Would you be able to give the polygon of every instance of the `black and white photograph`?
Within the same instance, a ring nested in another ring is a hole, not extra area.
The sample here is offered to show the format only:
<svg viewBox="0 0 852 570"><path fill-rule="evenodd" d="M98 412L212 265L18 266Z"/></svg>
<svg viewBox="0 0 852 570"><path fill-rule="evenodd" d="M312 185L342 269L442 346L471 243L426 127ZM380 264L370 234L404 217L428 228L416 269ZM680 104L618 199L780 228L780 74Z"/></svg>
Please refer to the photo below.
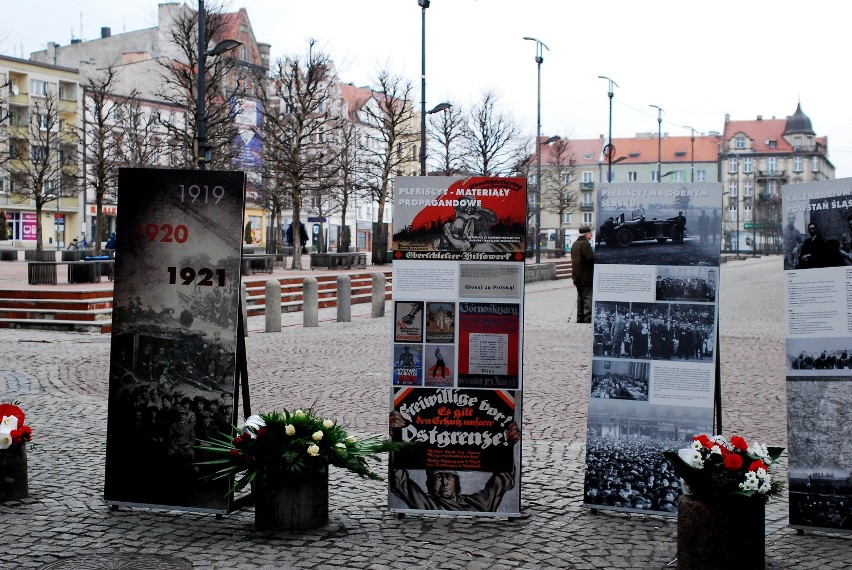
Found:
<svg viewBox="0 0 852 570"><path fill-rule="evenodd" d="M426 343L452 343L455 338L455 304L451 302L426 302Z"/></svg>
<svg viewBox="0 0 852 570"><path fill-rule="evenodd" d="M846 337L832 337L830 338L788 338L787 345L786 366L788 375L799 375L830 376L840 374L852 374L852 338Z"/></svg>
<svg viewBox="0 0 852 570"><path fill-rule="evenodd" d="M617 361L606 359L594 359L592 365L591 398L649 401L650 366L650 362L630 361Z"/></svg>
<svg viewBox="0 0 852 570"><path fill-rule="evenodd" d="M227 480L202 480L198 461L204 458L195 448L199 434L209 437L230 432L235 422L234 405L237 322L239 311L240 259L245 174L232 172L120 169L119 186L122 213L117 220L117 244L110 366L105 498L110 503L184 508L216 512L228 511ZM158 474L169 472L169 485L159 483Z"/></svg>
<svg viewBox="0 0 852 570"><path fill-rule="evenodd" d="M677 513L677 500L682 492L680 481L669 464L662 456L663 451L679 449L688 446L694 435L712 432L712 410L675 406L662 406L639 402L605 399L590 399L584 491L584 506L626 511L652 511L673 515Z"/></svg>
<svg viewBox="0 0 852 570"><path fill-rule="evenodd" d="M689 267L685 266L659 266L657 270L655 292L657 301L685 301L715 303L718 283L718 269L714 267L700 266Z"/></svg>
<svg viewBox="0 0 852 570"><path fill-rule="evenodd" d="M631 303L609 301L594 303L594 334L593 355L617 358L660 360L679 360L705 362L712 360L714 354L715 336L715 305L706 305L691 303Z"/></svg>
<svg viewBox="0 0 852 570"><path fill-rule="evenodd" d="M620 184L602 185L599 195L599 218L601 222L595 234L597 263L654 265L664 263L668 265L719 265L721 245L721 212L722 190L720 185L707 183L664 185Z"/></svg>
<svg viewBox="0 0 852 570"><path fill-rule="evenodd" d="M840 376L819 378L796 376L787 376L788 412L790 523L793 526L812 527L852 531L852 442L838 426L847 426L852 420L852 383L848 376Z"/></svg>
<svg viewBox="0 0 852 570"><path fill-rule="evenodd" d="M852 266L852 194L847 187L839 186L835 181L826 181L831 183L809 184L807 188L784 188L784 219L781 235L784 258L784 269L809 269L829 267ZM826 189L822 191L814 191L817 187Z"/></svg>

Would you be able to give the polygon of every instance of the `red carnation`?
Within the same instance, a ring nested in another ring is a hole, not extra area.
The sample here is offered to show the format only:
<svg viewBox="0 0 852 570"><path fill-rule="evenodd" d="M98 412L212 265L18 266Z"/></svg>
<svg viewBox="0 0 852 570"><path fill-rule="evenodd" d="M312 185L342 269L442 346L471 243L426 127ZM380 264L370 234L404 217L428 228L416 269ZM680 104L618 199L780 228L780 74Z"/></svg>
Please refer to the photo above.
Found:
<svg viewBox="0 0 852 570"><path fill-rule="evenodd" d="M229 452L229 457L233 459L237 459L240 455L240 451L236 449L231 449Z"/></svg>
<svg viewBox="0 0 852 570"><path fill-rule="evenodd" d="M768 470L768 466L761 460L756 460L751 463L751 464L748 471L755 472L759 469L763 469Z"/></svg>
<svg viewBox="0 0 852 570"><path fill-rule="evenodd" d="M693 437L693 441L698 441L702 446L707 447L711 447L710 443L711 443L707 435L703 434Z"/></svg>
<svg viewBox="0 0 852 570"><path fill-rule="evenodd" d="M234 438L233 443L236 446L240 445L242 442L243 441L242 436L239 435Z"/></svg>
<svg viewBox="0 0 852 570"><path fill-rule="evenodd" d="M730 441L734 448L740 450L745 451L748 449L748 445L745 440L745 439L739 436L733 436Z"/></svg>
<svg viewBox="0 0 852 570"><path fill-rule="evenodd" d="M266 435L269 429L265 426L261 426L261 427L257 429L256 434L258 438L260 438Z"/></svg>
<svg viewBox="0 0 852 570"><path fill-rule="evenodd" d="M242 456L243 463L248 464L252 462L254 457L250 454L247 453Z"/></svg>
<svg viewBox="0 0 852 570"><path fill-rule="evenodd" d="M0 405L0 418L7 416L13 416L17 417L19 427L24 424L25 416L22 410L18 406L9 403L5 403Z"/></svg>
<svg viewBox="0 0 852 570"><path fill-rule="evenodd" d="M741 456L734 453L730 453L724 457L724 467L729 470L736 471L740 469L743 465L743 460Z"/></svg>

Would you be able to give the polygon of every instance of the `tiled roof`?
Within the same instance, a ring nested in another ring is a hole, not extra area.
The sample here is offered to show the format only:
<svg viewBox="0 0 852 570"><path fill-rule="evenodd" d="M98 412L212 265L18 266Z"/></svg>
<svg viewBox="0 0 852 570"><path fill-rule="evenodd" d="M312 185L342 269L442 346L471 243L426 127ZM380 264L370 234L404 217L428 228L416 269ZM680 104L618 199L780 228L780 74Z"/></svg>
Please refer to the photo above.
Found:
<svg viewBox="0 0 852 570"><path fill-rule="evenodd" d="M696 136L693 146L690 136L676 137L664 136L661 140L660 146L662 163L683 162L717 162L721 139L717 136ZM613 138L615 153L613 160L623 164L639 164L656 163L658 159L658 137ZM602 153L606 142L605 137L596 139L571 139L570 144L577 166L605 164L606 160ZM547 164L552 158L554 149L552 144L542 148L542 161Z"/></svg>

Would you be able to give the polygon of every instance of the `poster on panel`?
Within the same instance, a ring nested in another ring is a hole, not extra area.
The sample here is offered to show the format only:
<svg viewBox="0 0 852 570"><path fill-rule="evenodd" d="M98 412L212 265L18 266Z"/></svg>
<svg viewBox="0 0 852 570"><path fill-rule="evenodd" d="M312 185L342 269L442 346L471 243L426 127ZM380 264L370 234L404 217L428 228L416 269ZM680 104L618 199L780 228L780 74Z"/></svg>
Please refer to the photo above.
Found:
<svg viewBox="0 0 852 570"><path fill-rule="evenodd" d="M206 458L194 447L196 438L207 438L230 432L236 420L234 408L237 322L240 285L240 265L245 175L241 172L227 172L153 169L120 169L118 195L121 211L117 219L117 238L111 351L104 500L112 504L222 513L229 511L229 480L201 480L196 462Z"/></svg>
<svg viewBox="0 0 852 570"><path fill-rule="evenodd" d="M852 281L852 178L782 187L782 225L781 237L784 256L787 336L785 366L787 383L789 522L794 528L852 532L852 442L838 426L848 425L852 406L852 305L848 287Z"/></svg>
<svg viewBox="0 0 852 570"><path fill-rule="evenodd" d="M600 186L598 208L600 224L595 233L595 267L586 466L583 506L624 511L652 511L664 514L675 514L681 485L670 466L662 458L662 452L686 447L694 435L712 432L715 376L722 196L721 186L713 184L616 184Z"/></svg>
<svg viewBox="0 0 852 570"><path fill-rule="evenodd" d="M497 515L520 514L520 492L524 258L526 186L523 178L501 178L399 177L394 193L393 260L394 299L393 354L389 423L392 439L413 443L407 450L390 455L388 506L395 511Z"/></svg>

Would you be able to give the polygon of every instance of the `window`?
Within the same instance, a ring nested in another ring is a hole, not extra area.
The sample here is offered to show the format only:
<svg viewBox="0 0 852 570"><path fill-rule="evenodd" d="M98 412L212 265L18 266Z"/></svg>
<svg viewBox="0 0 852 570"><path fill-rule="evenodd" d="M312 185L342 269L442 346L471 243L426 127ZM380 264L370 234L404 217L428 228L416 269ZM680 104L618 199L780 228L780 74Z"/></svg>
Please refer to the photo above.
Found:
<svg viewBox="0 0 852 570"><path fill-rule="evenodd" d="M45 81L33 79L30 86L30 94L34 96L46 96L49 92L49 84Z"/></svg>
<svg viewBox="0 0 852 570"><path fill-rule="evenodd" d="M793 159L793 171L799 173L803 171L803 161L804 163L803 157L799 156L795 156Z"/></svg>
<svg viewBox="0 0 852 570"><path fill-rule="evenodd" d="M767 194L772 197L777 196L778 186L778 180L769 180L767 183Z"/></svg>
<svg viewBox="0 0 852 570"><path fill-rule="evenodd" d="M751 221L752 219L752 214L751 205L747 203L746 202L743 206L743 214L742 219L745 221Z"/></svg>
<svg viewBox="0 0 852 570"><path fill-rule="evenodd" d="M39 129L43 131L48 130L50 126L49 116L45 114L39 114L36 119L36 122Z"/></svg>
<svg viewBox="0 0 852 570"><path fill-rule="evenodd" d="M560 175L560 180L562 184L571 184L573 180L573 177L571 172L561 172Z"/></svg>
<svg viewBox="0 0 852 570"><path fill-rule="evenodd" d="M656 170L651 172L651 182L657 182L659 181L658 177L658 173Z"/></svg>
<svg viewBox="0 0 852 570"><path fill-rule="evenodd" d="M589 171L584 171L582 174L582 182L585 183L593 183L593 172Z"/></svg>
<svg viewBox="0 0 852 570"><path fill-rule="evenodd" d="M752 157L742 157L743 165L743 172L748 174L749 173L753 172L753 161Z"/></svg>
<svg viewBox="0 0 852 570"><path fill-rule="evenodd" d="M738 194L738 188L737 181L735 180L730 180L728 186L728 195L731 196L736 197Z"/></svg>
<svg viewBox="0 0 852 570"><path fill-rule="evenodd" d="M47 149L45 146L37 145L32 145L30 151L31 161L35 162L38 161L43 161L47 159Z"/></svg>
<svg viewBox="0 0 852 570"><path fill-rule="evenodd" d="M802 144L802 137L799 135L795 135L793 138L793 145L794 149L798 149L801 148Z"/></svg>
<svg viewBox="0 0 852 570"><path fill-rule="evenodd" d="M591 192L584 192L583 194L583 198L581 204L582 207L593 207L594 205L593 197Z"/></svg>
<svg viewBox="0 0 852 570"><path fill-rule="evenodd" d="M628 174L628 181L631 182L637 182L638 180L638 172L634 171L629 171Z"/></svg>
<svg viewBox="0 0 852 570"><path fill-rule="evenodd" d="M751 197L753 193L752 183L751 180L746 180L744 183L743 192L743 196L746 197Z"/></svg>
<svg viewBox="0 0 852 570"><path fill-rule="evenodd" d="M674 181L680 183L680 182L684 182L684 178L683 173L682 171L675 171L672 176Z"/></svg>
<svg viewBox="0 0 852 570"><path fill-rule="evenodd" d="M582 218L583 224L588 225L592 225L593 223L593 213L591 212L584 212L582 216Z"/></svg>
<svg viewBox="0 0 852 570"><path fill-rule="evenodd" d="M568 212L562 214L562 224L571 225L572 213ZM0 179L0 182L2 182L2 179Z"/></svg>
<svg viewBox="0 0 852 570"><path fill-rule="evenodd" d="M813 156L811 161L812 163L811 168L812 172L819 172L820 168L819 169L820 164L818 156Z"/></svg>
<svg viewBox="0 0 852 570"><path fill-rule="evenodd" d="M695 173L695 181L697 181L702 182L707 181L707 171L702 169L700 170L696 170Z"/></svg>
<svg viewBox="0 0 852 570"><path fill-rule="evenodd" d="M769 140L768 142L767 140L768 146L768 148L773 149L775 149L777 145L777 141L773 140Z"/></svg>
<svg viewBox="0 0 852 570"><path fill-rule="evenodd" d="M745 149L746 147L746 139L743 135L739 135L735 138L735 142L734 147L737 149Z"/></svg>
<svg viewBox="0 0 852 570"><path fill-rule="evenodd" d="M737 213L736 204L732 205L729 205L727 210L728 214L728 221L736 221L738 220Z"/></svg>
<svg viewBox="0 0 852 570"><path fill-rule="evenodd" d="M609 182L613 183L616 182L616 171L612 171L609 175Z"/></svg>
<svg viewBox="0 0 852 570"><path fill-rule="evenodd" d="M776 174L777 172L777 157L771 157L767 158L767 165L768 173L771 174Z"/></svg>
<svg viewBox="0 0 852 570"><path fill-rule="evenodd" d="M730 174L737 173L738 171L738 159L735 157L733 157L728 159L728 167L727 172Z"/></svg>

